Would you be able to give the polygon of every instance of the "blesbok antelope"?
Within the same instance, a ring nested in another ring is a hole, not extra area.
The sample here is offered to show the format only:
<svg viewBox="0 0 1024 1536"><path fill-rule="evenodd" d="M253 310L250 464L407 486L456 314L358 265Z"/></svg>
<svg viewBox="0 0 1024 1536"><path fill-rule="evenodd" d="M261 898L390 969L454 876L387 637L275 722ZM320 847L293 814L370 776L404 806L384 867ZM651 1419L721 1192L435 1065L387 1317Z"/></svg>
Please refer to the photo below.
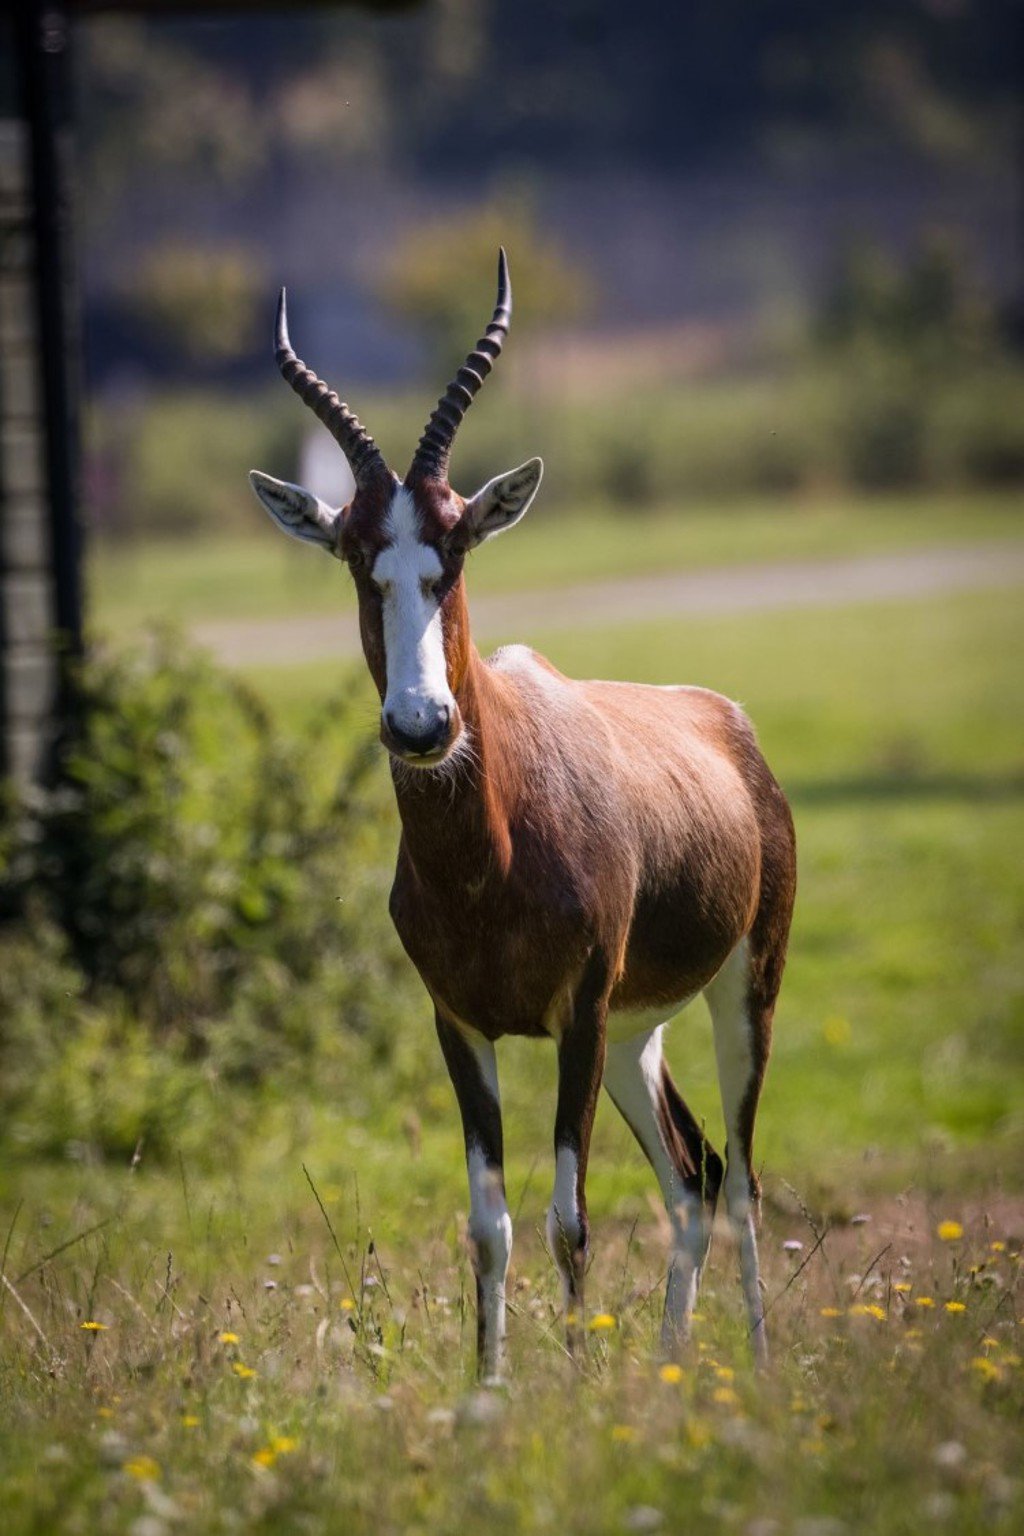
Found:
<svg viewBox="0 0 1024 1536"><path fill-rule="evenodd" d="M752 1137L785 957L795 886L795 841L789 809L739 706L706 689L572 680L524 645L507 646L483 661L471 639L463 570L468 551L522 519L539 485L543 466L537 458L488 482L468 502L449 487L448 467L455 431L502 349L512 312L508 268L500 252L498 302L491 322L433 412L401 483L353 412L295 356L288 337L284 290L277 310L276 361L286 380L332 433L351 465L356 489L348 507L331 509L306 490L253 471L254 490L279 527L346 562L356 583L362 646L382 702L380 734L390 759L402 830L389 911L432 1000L437 1032L462 1114L470 1190L470 1232L478 1296L478 1360L484 1374L499 1375L504 1357L506 1276L513 1237L503 1177L503 1138L494 1042L510 1034L554 1039L558 1060L554 1187L546 1233L564 1284L569 1349L580 1343L588 1236L585 1178L596 1102L602 1081L655 1169L673 1234L661 1341L669 1353L687 1338L724 1166L670 1077L662 1049L663 1024L702 991L710 1007L727 1138L724 1186L756 1361L767 1357L754 1219L759 1191L752 1163Z"/></svg>

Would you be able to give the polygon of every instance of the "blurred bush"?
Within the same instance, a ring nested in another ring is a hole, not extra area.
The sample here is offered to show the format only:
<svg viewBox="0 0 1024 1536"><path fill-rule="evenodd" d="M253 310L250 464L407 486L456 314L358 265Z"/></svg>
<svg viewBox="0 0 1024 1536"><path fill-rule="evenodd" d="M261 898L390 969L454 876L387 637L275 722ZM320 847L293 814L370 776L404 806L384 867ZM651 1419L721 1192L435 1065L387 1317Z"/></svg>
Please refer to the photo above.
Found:
<svg viewBox="0 0 1024 1536"><path fill-rule="evenodd" d="M562 328L581 318L593 300L593 284L585 269L542 231L528 195L509 193L480 208L447 217L432 226L409 230L374 286L385 307L423 336L432 367L454 372L482 330L494 307L496 257L502 244L515 256L513 280L516 308L516 330ZM453 282L453 272L480 274L464 282Z"/></svg>
<svg viewBox="0 0 1024 1536"><path fill-rule="evenodd" d="M128 1154L141 1135L159 1155L182 1125L184 1107L211 1083L258 1086L342 1070L351 1037L360 1036L369 1052L386 1058L395 1006L413 987L386 918L390 844L382 796L370 780L377 748L353 722L353 694L346 690L290 737L280 733L251 692L171 636L160 636L143 650L100 656L81 672L82 730L65 755L60 786L22 805L8 804L0 850L0 1119L17 1143L52 1152L79 1141L103 1152Z"/></svg>
<svg viewBox="0 0 1024 1536"><path fill-rule="evenodd" d="M253 346L262 324L266 282L260 262L246 248L222 246L205 250L192 245L160 245L141 255L122 291L137 322L155 333L161 341L194 363L206 361L214 364L242 355Z"/></svg>
<svg viewBox="0 0 1024 1536"><path fill-rule="evenodd" d="M297 463L302 422L274 390L272 398L189 390L93 408L90 420L91 482L88 490L91 516L98 530L123 534L215 532L230 529L242 532L253 528L252 500L244 477L250 468L272 465L275 473L290 475Z"/></svg>
<svg viewBox="0 0 1024 1536"><path fill-rule="evenodd" d="M545 485L540 510L601 504L632 510L823 491L1005 487L1024 482L1024 369L1010 357L983 359L967 370L923 378L900 357L865 349L854 367L832 357L811 357L798 369L772 377L710 380L639 390L608 399L554 398L494 383L458 436L452 463L452 482L464 495L534 452L545 458ZM302 422L276 395L261 402L167 394L127 416L103 417L93 438L117 467L105 475L102 499L94 501L97 524L136 532L252 531L255 524L243 474L253 465L295 479ZM415 396L359 397L358 409L391 463L405 467L432 403Z"/></svg>

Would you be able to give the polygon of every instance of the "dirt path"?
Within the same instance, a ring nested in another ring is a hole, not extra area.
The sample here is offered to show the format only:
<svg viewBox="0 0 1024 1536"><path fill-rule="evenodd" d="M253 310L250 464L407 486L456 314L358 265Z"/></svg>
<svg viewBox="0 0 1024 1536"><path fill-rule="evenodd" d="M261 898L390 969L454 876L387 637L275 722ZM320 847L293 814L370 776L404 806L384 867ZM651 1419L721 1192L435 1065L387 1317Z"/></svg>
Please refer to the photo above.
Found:
<svg viewBox="0 0 1024 1536"><path fill-rule="evenodd" d="M479 596L472 603L474 635L489 643L571 629L599 628L661 619L820 607L1024 585L1024 544L1005 543L941 548L838 559L742 565L687 573L675 572L545 589ZM209 621L192 626L192 637L229 666L287 664L359 654L359 640L355 613L268 620Z"/></svg>

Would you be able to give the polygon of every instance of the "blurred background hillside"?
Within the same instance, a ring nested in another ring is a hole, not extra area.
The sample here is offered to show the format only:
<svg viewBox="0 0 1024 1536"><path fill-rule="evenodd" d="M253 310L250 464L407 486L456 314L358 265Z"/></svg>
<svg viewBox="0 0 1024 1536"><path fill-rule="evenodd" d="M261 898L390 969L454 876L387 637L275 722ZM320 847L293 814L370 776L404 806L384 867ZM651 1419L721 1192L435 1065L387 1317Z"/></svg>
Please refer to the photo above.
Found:
<svg viewBox="0 0 1024 1536"><path fill-rule="evenodd" d="M495 455L542 452L549 464L543 507L595 499L629 511L652 501L1018 483L1024 473L1024 394L1020 375L1018 9L1004 0L869 0L846 7L728 2L671 8L641 0L627 12L598 0L502 7L496 0L435 0L423 5L191 17L94 16L77 23L78 198L88 410L87 514L92 527L110 537L252 527L241 471L256 462L292 475L307 425L274 378L268 345L276 286L287 282L299 352L356 404L401 469L436 392L490 310L494 245L510 249L517 306L512 346L455 461L458 483L494 473ZM344 469L329 454L311 467L320 489L345 497Z"/></svg>

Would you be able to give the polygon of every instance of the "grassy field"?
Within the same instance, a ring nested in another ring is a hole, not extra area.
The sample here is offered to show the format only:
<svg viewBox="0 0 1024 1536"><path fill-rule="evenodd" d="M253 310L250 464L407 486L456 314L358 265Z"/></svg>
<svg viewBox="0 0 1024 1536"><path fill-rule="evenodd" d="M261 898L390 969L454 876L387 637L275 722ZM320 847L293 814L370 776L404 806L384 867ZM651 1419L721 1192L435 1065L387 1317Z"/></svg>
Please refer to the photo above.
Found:
<svg viewBox="0 0 1024 1536"><path fill-rule="evenodd" d="M169 1163L110 1168L79 1144L61 1165L8 1160L1 1173L0 1453L6 1532L503 1532L740 1531L741 1536L1016 1532L1024 1519L1020 1463L1024 1142L1021 834L1024 830L1020 597L1012 593L703 622L639 625L608 634L525 636L571 673L707 683L744 700L794 806L801 852L801 890L756 1147L766 1190L763 1246L775 1364L765 1383L751 1377L727 1233L717 1235L692 1354L674 1371L654 1359L666 1236L652 1178L609 1104L598 1113L589 1189L594 1240L589 1357L576 1368L560 1349L555 1275L539 1236L549 1192L553 1054L515 1041L502 1051L510 1203L516 1224L509 1392L477 1394L471 1379L472 1280L463 1244L466 1198L454 1101L416 988L396 1002L395 1047L388 1065L356 1046L337 1092L248 1098L209 1084L216 1132ZM672 1028L669 1051L684 1094L720 1142L709 1027L700 1003ZM283 718L298 717L337 683L336 667L260 673L258 686ZM514 556L515 537L479 559L473 583ZM131 608L111 599L99 621L127 624ZM708 518L706 559L729 558ZM548 569L540 556L519 568L532 584Z"/></svg>
<svg viewBox="0 0 1024 1536"><path fill-rule="evenodd" d="M617 574L632 575L763 560L828 557L1018 537L1021 531L1021 497L978 492L945 498L931 496L850 500L824 496L802 503L756 503L689 509L668 508L629 515L605 508L548 511L541 488L539 503L514 535L482 550L471 563L472 590L481 593L560 585ZM149 619L168 618L182 624L212 618L261 618L334 611L352 603L350 586L334 561L278 534L243 483L238 494L252 501L251 533L218 539L202 538L117 544L94 542L88 580L95 626L103 632L121 632Z"/></svg>

